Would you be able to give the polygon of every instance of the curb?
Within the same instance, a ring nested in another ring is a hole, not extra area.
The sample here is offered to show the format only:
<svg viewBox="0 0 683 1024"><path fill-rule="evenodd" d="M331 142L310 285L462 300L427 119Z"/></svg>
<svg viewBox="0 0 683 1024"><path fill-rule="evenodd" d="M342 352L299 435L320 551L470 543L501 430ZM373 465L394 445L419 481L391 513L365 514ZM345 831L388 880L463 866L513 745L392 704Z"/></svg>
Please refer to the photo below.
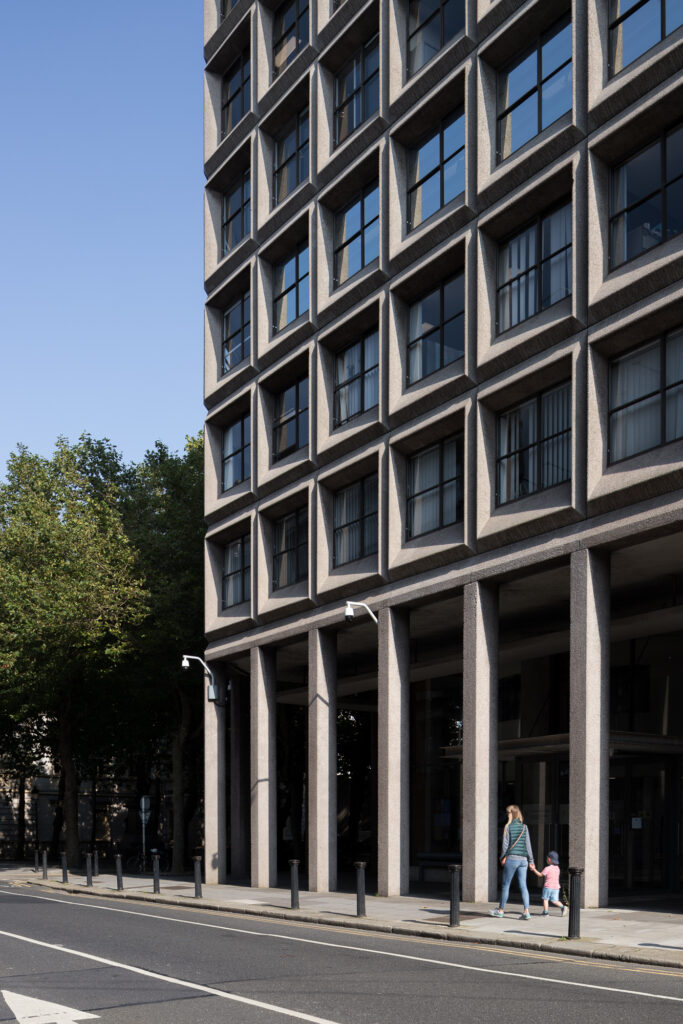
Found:
<svg viewBox="0 0 683 1024"><path fill-rule="evenodd" d="M391 923L376 919L342 915L327 915L274 907L252 907L204 898L198 900L193 896L183 897L133 891L91 888L78 884L28 878L17 880L19 884L90 897L130 901L189 909L195 907L240 917L250 917L344 928L352 930L486 946L500 946L547 953L616 961L658 967L683 968L683 958L675 953L645 954L635 948L595 942L583 939L573 940L558 938L551 942L499 937L459 931L446 926Z"/></svg>

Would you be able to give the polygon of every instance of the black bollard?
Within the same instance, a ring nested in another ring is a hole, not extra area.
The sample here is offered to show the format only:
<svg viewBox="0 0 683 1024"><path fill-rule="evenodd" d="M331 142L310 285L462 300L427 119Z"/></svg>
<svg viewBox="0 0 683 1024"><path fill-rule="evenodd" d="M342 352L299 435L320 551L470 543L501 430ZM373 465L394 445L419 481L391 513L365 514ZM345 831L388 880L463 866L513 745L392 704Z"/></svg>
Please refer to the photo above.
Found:
<svg viewBox="0 0 683 1024"><path fill-rule="evenodd" d="M298 869L300 861L296 859L289 860L290 870L291 898L290 909L300 909L299 898L299 886Z"/></svg>
<svg viewBox="0 0 683 1024"><path fill-rule="evenodd" d="M62 875L62 883L68 883L68 877L67 856L65 852L61 852L60 857L61 861Z"/></svg>
<svg viewBox="0 0 683 1024"><path fill-rule="evenodd" d="M86 854L86 885L91 888L93 884L92 863L92 854L88 851Z"/></svg>
<svg viewBox="0 0 683 1024"><path fill-rule="evenodd" d="M583 868L569 867L569 873L570 877L569 884L569 904L568 939L580 939L580 917L581 893Z"/></svg>
<svg viewBox="0 0 683 1024"><path fill-rule="evenodd" d="M39 868L39 849L37 844L34 849L34 872L38 874Z"/></svg>
<svg viewBox="0 0 683 1024"><path fill-rule="evenodd" d="M158 853L153 853L153 892L158 894L160 891L160 857Z"/></svg>
<svg viewBox="0 0 683 1024"><path fill-rule="evenodd" d="M97 848L95 848L93 855L93 877L99 877L99 857Z"/></svg>
<svg viewBox="0 0 683 1024"><path fill-rule="evenodd" d="M365 894L365 872L366 862L358 861L353 863L357 873L357 917L366 917Z"/></svg>
<svg viewBox="0 0 683 1024"><path fill-rule="evenodd" d="M123 884L122 863L121 854L117 853L115 856L116 876L117 880L117 890L123 890Z"/></svg>
<svg viewBox="0 0 683 1024"><path fill-rule="evenodd" d="M456 864L447 865L450 873L450 927L455 927L460 925L460 917L461 865Z"/></svg>
<svg viewBox="0 0 683 1024"><path fill-rule="evenodd" d="M194 874L195 898L202 898L202 856L193 856L194 866Z"/></svg>
<svg viewBox="0 0 683 1024"><path fill-rule="evenodd" d="M42 876L45 881L48 877L47 852L44 848L43 848L42 855Z"/></svg>

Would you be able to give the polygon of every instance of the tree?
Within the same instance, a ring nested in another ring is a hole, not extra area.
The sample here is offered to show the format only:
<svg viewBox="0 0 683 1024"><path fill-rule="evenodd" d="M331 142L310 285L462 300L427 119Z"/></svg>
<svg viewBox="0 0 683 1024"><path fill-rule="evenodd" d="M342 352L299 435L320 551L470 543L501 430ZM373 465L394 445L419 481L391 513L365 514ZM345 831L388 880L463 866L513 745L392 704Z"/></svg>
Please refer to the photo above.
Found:
<svg viewBox="0 0 683 1024"><path fill-rule="evenodd" d="M88 731L89 716L101 717L102 694L94 681L105 677L104 669L119 661L130 646L131 631L142 622L147 611L147 597L132 545L126 535L119 507L123 469L112 445L83 437L73 446L61 437L50 460L33 454L23 446L10 456L6 482L0 486L0 698L4 712L17 722L42 721L46 726L54 760L60 764L64 794L63 809L68 863L78 864L78 778L76 755L79 734Z"/></svg>

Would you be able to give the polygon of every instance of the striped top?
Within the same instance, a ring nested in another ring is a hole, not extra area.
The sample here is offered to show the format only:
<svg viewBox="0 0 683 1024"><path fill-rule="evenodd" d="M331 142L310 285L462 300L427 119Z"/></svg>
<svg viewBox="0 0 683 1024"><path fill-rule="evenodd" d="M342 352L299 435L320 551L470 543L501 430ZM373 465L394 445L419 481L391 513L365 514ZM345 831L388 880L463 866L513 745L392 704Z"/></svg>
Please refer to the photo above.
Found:
<svg viewBox="0 0 683 1024"><path fill-rule="evenodd" d="M530 842L529 831L527 827L518 819L514 819L504 830L501 852L501 859L505 856L510 848L514 845L514 849L510 851L510 856L528 859L529 862L534 863L534 858ZM524 835L519 839L523 831Z"/></svg>

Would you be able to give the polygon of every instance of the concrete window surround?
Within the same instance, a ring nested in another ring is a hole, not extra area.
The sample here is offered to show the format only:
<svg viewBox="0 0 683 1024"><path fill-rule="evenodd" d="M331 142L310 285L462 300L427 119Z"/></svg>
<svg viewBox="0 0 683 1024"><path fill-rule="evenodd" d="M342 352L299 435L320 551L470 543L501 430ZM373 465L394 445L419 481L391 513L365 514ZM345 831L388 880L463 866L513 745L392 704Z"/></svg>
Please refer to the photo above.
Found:
<svg viewBox="0 0 683 1024"><path fill-rule="evenodd" d="M670 12L667 0L638 0L626 13L620 13L614 0L610 0L609 47L609 76L617 74L650 50L659 42L677 29L683 27L683 19L680 15L676 18L673 7Z"/></svg>
<svg viewBox="0 0 683 1024"><path fill-rule="evenodd" d="M253 325L254 320L252 279L253 265L249 263L234 275L205 307L205 351L204 366L205 394L208 402L214 405L225 392L227 388L234 389L239 387L241 382L253 372L255 357L255 342L252 336L249 341L249 354L226 371L223 353L226 312L236 305L245 303L245 295L249 295L249 311L244 310L244 317Z"/></svg>
<svg viewBox="0 0 683 1024"><path fill-rule="evenodd" d="M315 516L312 512L312 492L309 486L287 494L285 498L280 498L262 505L257 521L257 535L255 548L252 552L252 560L259 582L257 603L257 615L264 621L287 614L292 614L311 606L314 591L313 584L315 577ZM274 586L273 567L275 548L274 531L278 522L303 509L307 511L308 550L306 578L290 585Z"/></svg>
<svg viewBox="0 0 683 1024"><path fill-rule="evenodd" d="M244 537L250 537L253 568L253 544L255 517L250 511L237 516L228 528L221 527L208 533L207 538L205 568L205 588L207 599L205 605L206 616L205 627L224 636L228 635L238 629L247 628L247 624L254 621L251 616L255 582L252 570L250 589L243 602L224 608L221 600L224 552L230 543Z"/></svg>
<svg viewBox="0 0 683 1024"><path fill-rule="evenodd" d="M248 532L228 542L223 549L224 559L222 578L222 608L227 609L243 604L249 599L251 591L251 581L250 534Z"/></svg>
<svg viewBox="0 0 683 1024"><path fill-rule="evenodd" d="M243 483L250 481L251 477L251 418L249 412L228 423L222 429L222 457L221 488L224 493Z"/></svg>
<svg viewBox="0 0 683 1024"><path fill-rule="evenodd" d="M438 8L429 10L427 16L420 18L419 4L409 3L409 13L407 25L407 61L406 66L407 76L411 77L423 67L448 43L460 32L464 29L465 19L465 0L440 0ZM413 5L417 8L414 12Z"/></svg>
<svg viewBox="0 0 683 1024"><path fill-rule="evenodd" d="M496 156L498 163L503 161L571 110L571 95L567 96L567 83L571 81L571 18L567 14L542 34L533 46L522 51L506 66L499 68L497 87L498 96Z"/></svg>
<svg viewBox="0 0 683 1024"><path fill-rule="evenodd" d="M286 67L309 41L309 7L308 0L284 0L276 9L274 13L273 40L273 76L275 77L283 72Z"/></svg>
<svg viewBox="0 0 683 1024"><path fill-rule="evenodd" d="M561 484L570 480L570 455L572 412L569 406L571 390L570 383L561 383L548 390L536 393L524 402L497 414L496 503L498 507Z"/></svg>

